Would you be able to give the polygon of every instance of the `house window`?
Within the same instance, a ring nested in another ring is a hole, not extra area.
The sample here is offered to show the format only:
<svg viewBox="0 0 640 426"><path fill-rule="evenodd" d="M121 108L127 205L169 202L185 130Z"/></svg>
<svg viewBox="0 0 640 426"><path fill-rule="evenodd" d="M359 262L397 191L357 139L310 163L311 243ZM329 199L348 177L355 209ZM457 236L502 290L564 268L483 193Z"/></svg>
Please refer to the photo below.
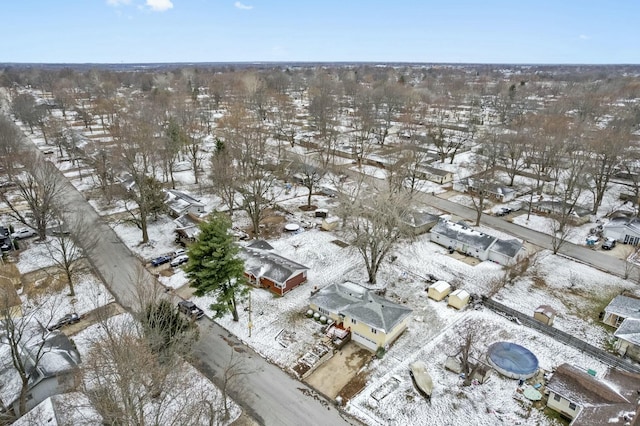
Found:
<svg viewBox="0 0 640 426"><path fill-rule="evenodd" d="M558 394L554 394L554 400L559 402L561 400L561 396Z"/></svg>
<svg viewBox="0 0 640 426"><path fill-rule="evenodd" d="M355 325L356 323L357 325L357 323L356 319L353 319L352 317L351 322L351 323Z"/></svg>
<svg viewBox="0 0 640 426"><path fill-rule="evenodd" d="M569 409L573 411L577 410L576 409L576 404L574 403L569 403Z"/></svg>
<svg viewBox="0 0 640 426"><path fill-rule="evenodd" d="M375 328L371 328L371 332L374 334L377 334L377 330Z"/></svg>
<svg viewBox="0 0 640 426"><path fill-rule="evenodd" d="M328 310L324 309L319 307L318 310L321 313L325 315L329 315L330 314Z"/></svg>

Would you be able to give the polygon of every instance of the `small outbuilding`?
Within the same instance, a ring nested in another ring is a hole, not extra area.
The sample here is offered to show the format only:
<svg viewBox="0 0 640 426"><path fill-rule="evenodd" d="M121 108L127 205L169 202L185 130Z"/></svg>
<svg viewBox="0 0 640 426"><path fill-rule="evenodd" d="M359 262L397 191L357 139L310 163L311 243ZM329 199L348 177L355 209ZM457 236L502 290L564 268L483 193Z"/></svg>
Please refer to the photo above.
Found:
<svg viewBox="0 0 640 426"><path fill-rule="evenodd" d="M556 311L548 305L541 305L535 309L533 317L537 320L547 325L552 326L554 319L556 315Z"/></svg>
<svg viewBox="0 0 640 426"><path fill-rule="evenodd" d="M451 293L452 289L451 285L445 281L438 281L429 286L428 291L428 297L436 301L441 301Z"/></svg>
<svg viewBox="0 0 640 426"><path fill-rule="evenodd" d="M449 295L448 300L448 305L460 310L464 309L467 304L468 306L470 299L470 294L466 291L462 289L457 289Z"/></svg>
<svg viewBox="0 0 640 426"><path fill-rule="evenodd" d="M321 229L325 231L331 231L335 230L338 226L340 221L340 218L335 216L331 216L331 217L324 218L321 225Z"/></svg>

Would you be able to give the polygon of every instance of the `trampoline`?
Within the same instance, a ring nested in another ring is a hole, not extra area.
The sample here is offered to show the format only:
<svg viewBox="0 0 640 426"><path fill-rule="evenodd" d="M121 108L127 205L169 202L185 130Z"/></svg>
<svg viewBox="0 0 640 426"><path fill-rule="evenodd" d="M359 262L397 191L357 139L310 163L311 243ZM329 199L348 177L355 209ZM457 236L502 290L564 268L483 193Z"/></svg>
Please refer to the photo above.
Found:
<svg viewBox="0 0 640 426"><path fill-rule="evenodd" d="M532 377L537 372L539 363L537 357L530 351L522 346L508 342L496 342L489 346L487 353L487 360L491 366L504 376L515 379L526 379Z"/></svg>

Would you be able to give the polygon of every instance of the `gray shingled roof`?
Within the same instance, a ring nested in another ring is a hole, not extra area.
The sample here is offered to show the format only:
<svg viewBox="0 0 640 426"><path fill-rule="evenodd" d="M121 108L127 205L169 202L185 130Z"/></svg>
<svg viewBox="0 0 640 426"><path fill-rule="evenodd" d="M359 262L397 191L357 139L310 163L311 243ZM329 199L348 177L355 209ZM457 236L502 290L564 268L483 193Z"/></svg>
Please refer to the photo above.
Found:
<svg viewBox="0 0 640 426"><path fill-rule="evenodd" d="M614 314L620 317L625 318L629 318L640 319L640 299L623 295L619 295L614 298L605 308L606 313Z"/></svg>
<svg viewBox="0 0 640 426"><path fill-rule="evenodd" d="M640 232L640 218L617 217L611 219L608 223L604 225L604 228L611 227L624 226L637 232Z"/></svg>
<svg viewBox="0 0 640 426"><path fill-rule="evenodd" d="M256 277L264 277L274 282L283 284L289 279L296 275L301 271L309 269L310 268L292 261L267 250L262 250L246 247L241 249L239 254L245 263L245 271Z"/></svg>
<svg viewBox="0 0 640 426"><path fill-rule="evenodd" d="M380 331L389 332L409 315L413 312L411 309L395 303L376 295L371 291L359 285L349 282L334 284L327 286L311 297L309 301L324 309L350 317Z"/></svg>
<svg viewBox="0 0 640 426"><path fill-rule="evenodd" d="M605 403L628 403L629 401L608 383L602 379L597 378L578 368L566 363L558 367L545 387L550 390L579 405Z"/></svg>
<svg viewBox="0 0 640 426"><path fill-rule="evenodd" d="M614 333L614 336L618 338L639 346L640 346L640 319L630 318L625 319Z"/></svg>
<svg viewBox="0 0 640 426"><path fill-rule="evenodd" d="M522 242L515 239L505 240L497 239L494 244L491 248L491 250L505 255L511 258L515 257L522 248L523 246Z"/></svg>
<svg viewBox="0 0 640 426"><path fill-rule="evenodd" d="M431 232L440 234L478 249L484 251L494 243L497 239L497 238L474 230L468 227L459 224L444 220L440 220L432 229Z"/></svg>

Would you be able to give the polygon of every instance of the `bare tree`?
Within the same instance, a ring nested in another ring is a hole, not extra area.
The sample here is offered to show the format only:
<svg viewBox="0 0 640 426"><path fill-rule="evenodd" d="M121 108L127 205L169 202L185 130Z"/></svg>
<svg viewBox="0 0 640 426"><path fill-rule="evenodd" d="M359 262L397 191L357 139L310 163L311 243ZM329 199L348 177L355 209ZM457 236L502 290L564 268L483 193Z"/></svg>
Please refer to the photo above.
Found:
<svg viewBox="0 0 640 426"><path fill-rule="evenodd" d="M476 214L475 226L479 226L483 212L485 209L485 203L488 199L490 195L490 189L495 183L493 182L495 169L498 156L498 144L496 143L497 133L493 131L487 134L481 141L482 149L477 151L474 155L472 171L474 176L467 179L467 186Z"/></svg>
<svg viewBox="0 0 640 426"><path fill-rule="evenodd" d="M33 152L22 156L22 161L25 165L25 171L14 179L17 186L18 200L13 197L7 188L0 192L0 199L7 204L10 210L9 215L21 223L37 232L40 240L45 240L47 226L53 215L53 210L62 191L60 183L60 174L53 164L48 161L42 159ZM25 211L20 205L19 201L25 202L32 217L28 217Z"/></svg>
<svg viewBox="0 0 640 426"><path fill-rule="evenodd" d="M469 386L473 382L473 377L480 366L480 362L476 361L479 359L476 346L482 334L482 329L478 323L467 323L463 333L460 334L462 339L458 346L457 353L453 356L457 357L460 362L464 376L463 386ZM475 357L476 362L472 361Z"/></svg>
<svg viewBox="0 0 640 426"><path fill-rule="evenodd" d="M243 359L236 356L234 350L230 350L230 357L223 370L222 376L221 391L223 400L224 416L224 420L229 420L229 387L238 387L238 383L243 377L253 373L254 371L247 366Z"/></svg>
<svg viewBox="0 0 640 426"><path fill-rule="evenodd" d="M4 116L0 116L0 165L10 181L13 179L15 174L15 168L19 158L22 149L21 140L22 135L16 125Z"/></svg>
<svg viewBox="0 0 640 426"><path fill-rule="evenodd" d="M48 350L47 327L52 324L55 317L57 304L51 295L44 294L22 306L21 310L15 311L15 305L7 293L0 291L0 359L10 359L10 364L3 367L13 369L19 377L20 390L18 400L18 415L26 413L28 391L33 379L40 373L38 367Z"/></svg>
<svg viewBox="0 0 640 426"><path fill-rule="evenodd" d="M311 208L311 198L314 190L325 175L325 169L320 169L312 165L303 162L299 162L294 166L292 171L301 179L301 184L308 190L307 201L307 208Z"/></svg>
<svg viewBox="0 0 640 426"><path fill-rule="evenodd" d="M361 255L364 261L368 276L368 282L376 285L377 273L383 261L394 247L404 238L409 238L411 234L406 219L410 205L408 197L402 194L385 192L379 192L371 197L355 199L344 231L349 242Z"/></svg>
<svg viewBox="0 0 640 426"><path fill-rule="evenodd" d="M96 246L98 238L81 218L71 213L58 208L55 215L57 220L57 224L51 228L51 237L46 246L53 260L58 267L65 275L69 289L69 296L75 296L74 283L76 275L87 267L83 262L84 256L84 251L93 249Z"/></svg>

